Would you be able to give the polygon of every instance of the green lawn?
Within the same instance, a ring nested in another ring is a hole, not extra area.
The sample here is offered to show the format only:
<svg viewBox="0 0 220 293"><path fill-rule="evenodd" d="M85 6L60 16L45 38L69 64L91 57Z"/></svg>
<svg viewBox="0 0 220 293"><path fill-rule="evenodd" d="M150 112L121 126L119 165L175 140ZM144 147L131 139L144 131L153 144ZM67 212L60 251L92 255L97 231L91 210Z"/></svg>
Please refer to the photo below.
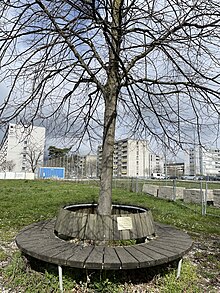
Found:
<svg viewBox="0 0 220 293"><path fill-rule="evenodd" d="M99 190L97 184L80 183L43 180L45 181L11 180L0 180L0 239L1 243L6 245L11 242L21 228L33 222L55 217L60 207L66 204L88 202L96 202L98 197ZM118 203L136 205L150 208L153 214L154 220L160 222L169 224L189 232L192 236L197 235L208 237L219 237L220 233L220 209L212 207L207 207L207 212L214 216L201 216L201 206L193 204L183 205L181 201L171 202L149 196L139 193L133 193L126 190L114 188L113 191L113 202ZM27 288L28 278L31 279L34 272L31 270L29 275L24 270L21 256L16 251L15 255L7 254L5 249L0 249L0 260L10 259L9 264L2 270L2 274L9 282L10 286L22 286L26 288L24 292L29 292ZM94 289L94 291L83 291L86 292L108 292L110 287L116 288L114 292L124 292L120 286L105 279L96 283L90 284L91 289L96 285L99 289ZM162 278L158 284L155 280L155 286L170 286L165 283L170 283L171 279L165 281L167 277L173 278L173 271L164 278ZM48 278L53 278L48 272L38 276L44 284L48 282ZM71 279L66 278L66 287L76 286L80 286ZM185 268L187 271L194 270L193 266L187 263ZM30 292L41 292L32 290L37 279L35 275ZM194 287L193 291L186 292L197 292L198 287ZM42 292L56 292L57 288L55 291L45 291L42 286ZM175 288L175 283L172 279L172 286ZM16 269L18 270L15 278L14 274ZM175 293L184 291L172 291ZM196 274L194 271L189 274ZM173 292L162 289L166 292ZM13 276L12 278L11 271L13 271ZM49 284L46 288L50 288Z"/></svg>
<svg viewBox="0 0 220 293"><path fill-rule="evenodd" d="M97 186L79 183L44 180L46 181L0 180L1 189L0 194L1 207L0 222L1 236L10 229L16 231L24 226L36 221L47 219L56 216L59 208L63 205L71 203L96 202L98 197L99 190ZM214 234L220 234L220 209L211 207L207 207L207 213L214 214L218 217L205 216L201 216L201 206L193 204L184 205L179 201L175 202L171 202L137 193L133 193L122 189L113 189L113 202L118 203L136 205L150 208L153 212L154 220L164 223L170 224L188 231L209 233Z"/></svg>

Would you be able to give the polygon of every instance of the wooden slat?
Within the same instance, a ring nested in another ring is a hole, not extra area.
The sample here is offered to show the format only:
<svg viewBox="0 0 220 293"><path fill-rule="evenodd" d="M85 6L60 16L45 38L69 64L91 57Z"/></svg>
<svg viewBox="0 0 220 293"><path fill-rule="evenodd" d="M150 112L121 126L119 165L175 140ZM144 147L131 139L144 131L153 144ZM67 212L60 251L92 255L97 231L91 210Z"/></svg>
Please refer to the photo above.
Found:
<svg viewBox="0 0 220 293"><path fill-rule="evenodd" d="M163 254L158 251L152 250L147 247L148 246L144 244L140 244L135 246L136 250L138 250L140 251L147 256L153 259L153 263L152 266L161 264L169 262L168 261L168 256L167 256ZM143 267L141 263L140 265L142 267Z"/></svg>
<svg viewBox="0 0 220 293"><path fill-rule="evenodd" d="M104 220L102 216L101 215L97 215L96 224L97 225L96 232L96 239L99 240L103 240L104 235L105 233L103 227L104 227L103 222Z"/></svg>
<svg viewBox="0 0 220 293"><path fill-rule="evenodd" d="M141 221L139 214L135 214L134 221L135 228L133 233L136 235L135 238L142 238L143 236L143 231Z"/></svg>
<svg viewBox="0 0 220 293"><path fill-rule="evenodd" d="M105 247L104 254L103 269L109 269L116 270L121 268L122 266L121 262L116 252L114 247Z"/></svg>
<svg viewBox="0 0 220 293"><path fill-rule="evenodd" d="M139 267L142 268L152 266L156 265L155 264L155 260L151 257L145 253L144 253L140 250L137 249L137 245L132 245L134 246L127 246L123 248L136 259L137 259L139 263Z"/></svg>
<svg viewBox="0 0 220 293"><path fill-rule="evenodd" d="M62 249L63 245L63 243L54 242L50 241L42 241L36 242L35 240L35 244L34 246L31 242L26 244L25 246L22 246L21 250L25 253L31 256L44 261L53 263L49 257L49 253L54 249L58 249L56 248Z"/></svg>
<svg viewBox="0 0 220 293"><path fill-rule="evenodd" d="M104 251L104 247L102 246L95 246L86 260L84 264L84 267L90 269L102 269L103 267Z"/></svg>
<svg viewBox="0 0 220 293"><path fill-rule="evenodd" d="M110 216L104 216L103 218L104 228L103 226L104 230L104 240L108 240L110 239L111 241L113 232L112 225L112 217Z"/></svg>
<svg viewBox="0 0 220 293"><path fill-rule="evenodd" d="M66 231L66 236L70 237L71 238L78 238L79 236L79 231L78 226L79 228L78 221L78 217L70 217L68 223L65 223L65 224L67 227L65 233Z"/></svg>
<svg viewBox="0 0 220 293"><path fill-rule="evenodd" d="M182 249L187 249L191 247L192 243L193 242L189 239L188 239L185 241L184 241L180 239L171 239L167 237L163 237L156 240L158 241L155 242L163 244L165 243L171 247L176 247Z"/></svg>
<svg viewBox="0 0 220 293"><path fill-rule="evenodd" d="M115 240L119 240L120 238L120 231L118 229L117 217L119 216L115 215L113 217L113 225L112 223L113 227L113 237Z"/></svg>
<svg viewBox="0 0 220 293"><path fill-rule="evenodd" d="M79 245L72 245L59 251L55 254L53 255L54 263L56 263L60 265L64 265L67 266L67 260L71 258L73 255L77 253L80 248L81 251L82 247ZM70 263L69 266L71 267L78 267L74 265L74 261L72 261L70 266Z"/></svg>
<svg viewBox="0 0 220 293"><path fill-rule="evenodd" d="M73 253L71 257L66 260L66 265L72 267L81 268L85 268L84 265L87 259L94 248L94 246L90 246L84 247L77 246L76 248L75 246Z"/></svg>
<svg viewBox="0 0 220 293"><path fill-rule="evenodd" d="M84 214L81 215L83 216L79 216L78 214L79 219L78 223L79 225L78 229L79 233L79 239L84 239L85 237L86 223L87 225L88 219L88 215Z"/></svg>
<svg viewBox="0 0 220 293"><path fill-rule="evenodd" d="M180 253L182 249L179 248L175 246L171 246L170 243L166 243L162 241L163 242L156 241L153 243L148 245L151 246L152 246L156 248L163 249L172 253L173 254L178 254Z"/></svg>
<svg viewBox="0 0 220 293"><path fill-rule="evenodd" d="M85 231L86 239L95 240L96 238L96 218L97 218L95 214L88 214L87 221L87 223Z"/></svg>
<svg viewBox="0 0 220 293"><path fill-rule="evenodd" d="M48 262L57 264L61 265L65 265L67 256L68 254L69 258L72 254L72 250L78 245L73 245L69 243L65 243L59 246L55 247L54 247L47 252ZM71 252L71 254L69 252L70 250ZM66 252L66 256L65 258L65 254ZM62 254L62 258L61 256Z"/></svg>
<svg viewBox="0 0 220 293"><path fill-rule="evenodd" d="M154 242L154 244L150 244L145 247L150 250L151 250L160 254L167 257L168 259L168 261L166 262L172 261L179 258L180 256L181 255L177 252L175 252L175 253L171 251L166 249L166 248L158 246L156 247Z"/></svg>
<svg viewBox="0 0 220 293"><path fill-rule="evenodd" d="M66 235L65 234L65 233L67 225L65 225L65 223L69 223L70 217L70 212L64 209L61 209L57 218L55 225L55 230L59 232L58 233Z"/></svg>
<svg viewBox="0 0 220 293"><path fill-rule="evenodd" d="M148 227L150 227L150 223L148 223L149 219L147 214L145 213L139 213L140 222L139 225L141 225L142 229L142 235L148 236L153 234L154 231L149 231Z"/></svg>
<svg viewBox="0 0 220 293"><path fill-rule="evenodd" d="M148 211L146 215L146 217L148 213L148 221L146 222L148 227L149 235L151 235L155 233L155 227L153 221L153 217L151 211Z"/></svg>
<svg viewBox="0 0 220 293"><path fill-rule="evenodd" d="M115 247L115 250L121 263L122 269L138 268L139 266L139 261L134 257L123 247Z"/></svg>

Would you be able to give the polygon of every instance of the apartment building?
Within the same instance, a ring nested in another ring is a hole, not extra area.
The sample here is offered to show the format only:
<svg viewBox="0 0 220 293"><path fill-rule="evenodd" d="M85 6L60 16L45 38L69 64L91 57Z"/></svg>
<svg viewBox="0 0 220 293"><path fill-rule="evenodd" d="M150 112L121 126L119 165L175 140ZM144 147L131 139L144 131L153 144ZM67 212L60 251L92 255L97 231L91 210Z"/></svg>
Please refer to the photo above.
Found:
<svg viewBox="0 0 220 293"><path fill-rule="evenodd" d="M44 148L45 140L45 128L36 126L30 127L25 127L22 125L10 123L0 145L0 171L27 172L34 172L39 167L43 165Z"/></svg>
<svg viewBox="0 0 220 293"><path fill-rule="evenodd" d="M97 155L89 155L70 154L63 156L55 158L48 158L43 164L47 167L60 167L65 168L65 178L83 178L87 177L88 178L92 178L97 176Z"/></svg>
<svg viewBox="0 0 220 293"><path fill-rule="evenodd" d="M163 164L160 157L156 155L150 153L147 141L143 140L123 139L125 140L120 140L115 142L114 148L113 163L113 176L116 177L150 177L154 169L158 169L163 170ZM98 148L98 175L100 175L101 168L102 152L102 148L100 145Z"/></svg>
<svg viewBox="0 0 220 293"><path fill-rule="evenodd" d="M73 170L76 177L89 178L96 177L97 175L97 156L95 155L78 155L75 159L75 163L73 167Z"/></svg>
<svg viewBox="0 0 220 293"><path fill-rule="evenodd" d="M179 178L185 174L185 166L184 162L176 163L168 162L170 163L165 164L164 167L165 168L164 173L167 175L165 176L171 177L175 177Z"/></svg>
<svg viewBox="0 0 220 293"><path fill-rule="evenodd" d="M150 166L149 164L150 175L152 175L152 173L164 173L164 158L162 156L155 154L150 153L149 155L150 157Z"/></svg>
<svg viewBox="0 0 220 293"><path fill-rule="evenodd" d="M220 175L220 149L211 149L213 148L205 149L200 147L196 147L188 150L185 161L185 169L186 169L185 173L189 175L200 175L211 176Z"/></svg>

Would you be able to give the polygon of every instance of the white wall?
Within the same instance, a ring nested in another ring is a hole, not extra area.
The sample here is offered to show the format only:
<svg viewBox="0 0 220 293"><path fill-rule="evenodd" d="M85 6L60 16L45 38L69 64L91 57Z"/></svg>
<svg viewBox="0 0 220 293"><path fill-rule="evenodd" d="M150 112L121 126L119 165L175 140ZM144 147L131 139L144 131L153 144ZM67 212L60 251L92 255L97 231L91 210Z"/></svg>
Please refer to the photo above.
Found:
<svg viewBox="0 0 220 293"><path fill-rule="evenodd" d="M35 179L35 175L34 173L20 172L0 172L0 180L3 179L24 179L33 180Z"/></svg>

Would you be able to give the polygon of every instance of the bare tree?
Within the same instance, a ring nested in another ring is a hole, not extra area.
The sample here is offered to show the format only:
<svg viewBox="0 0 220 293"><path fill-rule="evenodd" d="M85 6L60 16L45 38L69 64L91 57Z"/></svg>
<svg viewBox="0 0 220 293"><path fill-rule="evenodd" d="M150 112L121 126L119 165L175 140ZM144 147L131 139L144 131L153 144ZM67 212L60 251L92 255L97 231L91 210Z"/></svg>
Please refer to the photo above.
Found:
<svg viewBox="0 0 220 293"><path fill-rule="evenodd" d="M5 172L12 172L16 164L15 164L13 160L8 160L10 161L6 161L1 164L0 169Z"/></svg>
<svg viewBox="0 0 220 293"><path fill-rule="evenodd" d="M35 173L36 169L41 165L43 164L43 162L44 148L38 146L30 145L29 145L27 150L25 152L25 159L27 163L27 168L30 169L31 172Z"/></svg>
<svg viewBox="0 0 220 293"><path fill-rule="evenodd" d="M116 127L122 127L124 132L137 135L152 136L162 142L165 136L168 146L176 143L182 146L193 139L192 130L196 133L200 144L204 143L202 132L212 131L218 135L219 101L220 35L220 5L218 0L79 0L36 1L12 0L10 1L1 1L0 16L0 49L1 81L5 81L9 88L8 94L0 106L1 125L15 118L25 123L37 120L46 120L57 129L61 136L69 136L80 141L87 138L93 143L103 126L102 145L102 165L98 211L102 214L109 214L111 210L111 200L113 157L115 133Z"/></svg>

